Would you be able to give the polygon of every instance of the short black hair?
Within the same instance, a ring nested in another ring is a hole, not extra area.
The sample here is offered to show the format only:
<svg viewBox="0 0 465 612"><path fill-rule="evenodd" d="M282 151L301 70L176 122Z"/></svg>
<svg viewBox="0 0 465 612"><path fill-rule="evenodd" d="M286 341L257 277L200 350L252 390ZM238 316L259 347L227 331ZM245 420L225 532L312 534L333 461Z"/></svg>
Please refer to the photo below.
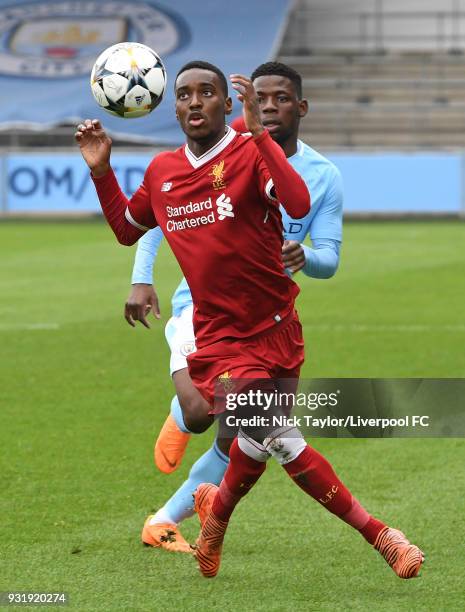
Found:
<svg viewBox="0 0 465 612"><path fill-rule="evenodd" d="M222 89L225 97L228 97L228 86L226 78L223 72L216 66L208 62L200 60L195 60L187 63L181 67L176 76L175 81L175 85L179 76L179 75L188 70L193 69L201 69L210 71L214 73L219 77Z"/></svg>
<svg viewBox="0 0 465 612"><path fill-rule="evenodd" d="M298 72L291 67L280 62L268 62L262 64L255 69L251 76L252 83L257 78L263 76L280 76L288 78L293 83L298 99L302 99L302 77Z"/></svg>

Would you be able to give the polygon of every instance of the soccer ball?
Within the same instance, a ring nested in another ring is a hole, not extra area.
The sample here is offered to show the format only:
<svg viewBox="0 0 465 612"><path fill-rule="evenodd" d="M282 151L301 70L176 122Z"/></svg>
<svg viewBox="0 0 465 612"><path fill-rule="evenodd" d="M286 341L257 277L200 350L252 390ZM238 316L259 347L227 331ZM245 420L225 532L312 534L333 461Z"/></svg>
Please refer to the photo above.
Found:
<svg viewBox="0 0 465 612"><path fill-rule="evenodd" d="M99 55L92 69L90 82L93 95L98 104L109 113L124 118L134 118L147 115L160 104L166 87L166 70L158 54L147 46L140 43L124 42L109 47Z"/></svg>

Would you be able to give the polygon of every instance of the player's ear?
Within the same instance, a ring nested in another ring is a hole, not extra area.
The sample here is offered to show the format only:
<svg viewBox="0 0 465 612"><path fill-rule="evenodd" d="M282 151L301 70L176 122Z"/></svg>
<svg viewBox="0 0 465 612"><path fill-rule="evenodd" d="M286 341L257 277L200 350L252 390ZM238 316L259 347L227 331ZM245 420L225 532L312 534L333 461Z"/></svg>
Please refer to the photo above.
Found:
<svg viewBox="0 0 465 612"><path fill-rule="evenodd" d="M231 97L228 96L225 100L225 114L227 115L231 114L232 110L232 101Z"/></svg>
<svg viewBox="0 0 465 612"><path fill-rule="evenodd" d="M177 91L176 86L175 84L174 90L174 94L175 100L174 104L175 108L175 113L176 119L179 123L179 116L177 110Z"/></svg>
<svg viewBox="0 0 465 612"><path fill-rule="evenodd" d="M305 117L308 111L308 103L307 99L301 99L303 100L299 100L299 117L301 118Z"/></svg>

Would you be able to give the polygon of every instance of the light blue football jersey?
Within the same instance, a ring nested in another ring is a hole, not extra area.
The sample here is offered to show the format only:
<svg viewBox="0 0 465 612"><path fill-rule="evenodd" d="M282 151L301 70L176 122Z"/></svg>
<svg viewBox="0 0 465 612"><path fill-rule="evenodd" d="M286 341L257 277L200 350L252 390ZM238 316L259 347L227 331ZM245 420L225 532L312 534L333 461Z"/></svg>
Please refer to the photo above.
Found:
<svg viewBox="0 0 465 612"><path fill-rule="evenodd" d="M183 309L188 306L192 305L192 297L190 289L185 278L183 277L174 294L172 298L172 306L173 316L179 316Z"/></svg>
<svg viewBox="0 0 465 612"><path fill-rule="evenodd" d="M296 154L288 158L288 161L305 182L311 195L311 210L303 219L292 219L281 205L280 209L283 222L285 239L303 242L308 234L312 240L325 239L334 240L340 243L342 239L342 224L343 190L342 179L339 171L335 165L322 155L298 139Z"/></svg>
<svg viewBox="0 0 465 612"><path fill-rule="evenodd" d="M330 253L333 257L330 265L336 270L339 256L339 246L342 240L342 224L343 188L341 175L335 165L322 155L298 139L297 152L287 160L304 180L311 194L311 210L303 219L291 219L282 206L280 207L283 223L285 239L301 242L309 235L314 245L331 246ZM132 283L152 284L153 264L162 236L160 228L156 228L146 233L139 241L133 272ZM192 297L187 281L183 277L172 298L173 316L179 316L183 309L192 304ZM318 264L318 251L304 247L307 262L302 271L309 276L319 276L316 272L312 273L312 269L316 270L315 259Z"/></svg>

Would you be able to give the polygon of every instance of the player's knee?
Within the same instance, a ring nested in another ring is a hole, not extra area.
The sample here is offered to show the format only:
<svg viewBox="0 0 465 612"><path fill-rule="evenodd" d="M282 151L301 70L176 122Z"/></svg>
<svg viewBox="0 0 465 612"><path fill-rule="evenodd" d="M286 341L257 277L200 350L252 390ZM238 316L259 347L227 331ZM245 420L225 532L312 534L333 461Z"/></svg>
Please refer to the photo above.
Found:
<svg viewBox="0 0 465 612"><path fill-rule="evenodd" d="M211 425L213 421L213 417L201 417L197 416L184 416L184 421L189 431L196 434L200 434L206 431Z"/></svg>
<svg viewBox="0 0 465 612"><path fill-rule="evenodd" d="M202 433L208 429L213 422L213 418L208 413L210 408L207 402L201 398L194 397L182 403L183 417L186 426L192 433Z"/></svg>
<svg viewBox="0 0 465 612"><path fill-rule="evenodd" d="M297 428L291 428L287 430L277 430L264 440L263 445L268 453L271 455L282 465L289 463L299 456L307 446L307 445L300 432Z"/></svg>
<svg viewBox="0 0 465 612"><path fill-rule="evenodd" d="M241 432L241 433L238 437L238 444L234 448L233 452L237 453L237 449L240 449L241 452L252 458L256 461L262 462L266 462L270 455L266 450L264 446L252 438L246 435L245 432Z"/></svg>

